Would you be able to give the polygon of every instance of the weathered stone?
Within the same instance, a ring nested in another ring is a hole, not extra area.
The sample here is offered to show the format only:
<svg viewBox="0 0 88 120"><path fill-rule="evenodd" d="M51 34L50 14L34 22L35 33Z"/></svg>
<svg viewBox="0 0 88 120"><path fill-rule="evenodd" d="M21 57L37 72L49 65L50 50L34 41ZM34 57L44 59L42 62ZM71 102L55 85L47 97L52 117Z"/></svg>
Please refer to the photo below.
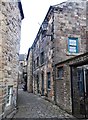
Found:
<svg viewBox="0 0 88 120"><path fill-rule="evenodd" d="M64 76L65 76L64 80L57 80L55 84L55 82L57 73L55 72L56 70L55 65L60 62L64 61L79 55L86 52L87 50L87 42L88 44L86 29L87 28L86 21L87 18L86 13L86 0L80 0L80 2L78 1L73 2L69 1L50 7L48 12L40 28L32 46L32 55L33 59L31 59L32 61L32 66L27 66L30 68L28 68L29 70L32 68L31 74L33 75L33 78L31 78L33 83L33 92L36 94L40 94L46 96L47 96L48 99L54 101L55 99L55 91L56 93L56 101L61 107L69 112L72 112L71 90L71 88L70 74L70 70L68 66L67 67L61 64L65 70ZM72 44L74 43L70 43L69 38L76 39L79 41L76 44L76 52L70 52L70 48L69 47L75 46L75 45L71 45L71 46L68 44ZM37 59L39 56L39 64L37 64ZM48 73L50 73L50 78L48 78ZM47 24L46 27L43 27L45 23ZM30 61L28 61L28 65L30 64ZM29 53L29 59L31 55ZM30 78L30 74L27 75L29 75L28 77ZM48 86L50 83L50 89L49 86ZM29 79L28 79L29 81L31 80ZM56 87L55 85L56 83Z"/></svg>
<svg viewBox="0 0 88 120"><path fill-rule="evenodd" d="M20 38L21 24L21 17L22 17L20 12L20 8L18 6L19 3L18 2L14 2L10 1L6 2L4 0L0 0L0 90L2 93L2 95L0 91L1 100L0 107L0 116L1 118L3 113L4 118L8 112L11 112L12 108L13 110L15 106L16 108L16 104L17 90L18 71L18 65L19 65L18 61L19 61L17 53L19 53L20 42ZM7 109L7 105L8 97L7 98L8 92L8 87L11 86L13 87L13 96L11 100L12 102L8 107L8 111ZM13 101L12 100L13 98Z"/></svg>

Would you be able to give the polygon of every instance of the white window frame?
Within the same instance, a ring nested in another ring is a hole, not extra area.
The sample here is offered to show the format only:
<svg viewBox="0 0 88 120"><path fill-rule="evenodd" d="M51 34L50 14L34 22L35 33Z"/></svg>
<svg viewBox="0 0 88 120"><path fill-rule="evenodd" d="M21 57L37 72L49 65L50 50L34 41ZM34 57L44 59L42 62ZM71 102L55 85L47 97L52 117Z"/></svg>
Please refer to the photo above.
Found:
<svg viewBox="0 0 88 120"><path fill-rule="evenodd" d="M9 102L6 102L6 107L10 106L12 102L13 89L13 86L8 86L8 90L10 87L9 94L7 94L7 98L6 101L8 99ZM8 91L7 90L7 92L8 92Z"/></svg>

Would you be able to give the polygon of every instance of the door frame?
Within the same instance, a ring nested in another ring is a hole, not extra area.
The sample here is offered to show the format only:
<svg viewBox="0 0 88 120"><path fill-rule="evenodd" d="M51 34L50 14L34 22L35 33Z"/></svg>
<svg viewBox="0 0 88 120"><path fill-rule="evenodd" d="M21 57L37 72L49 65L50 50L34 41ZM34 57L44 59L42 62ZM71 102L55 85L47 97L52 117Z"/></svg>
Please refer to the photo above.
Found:
<svg viewBox="0 0 88 120"><path fill-rule="evenodd" d="M42 94L40 95L44 96L44 72L41 73L42 83Z"/></svg>
<svg viewBox="0 0 88 120"><path fill-rule="evenodd" d="M76 68L77 70L77 66L78 67L80 66L76 64L76 66L71 65L70 68L71 82L71 90L72 104L72 114L74 115L75 114L74 107L74 103L72 102L74 102L73 98L74 100L73 94L74 90L73 89L73 73L72 69ZM85 111L84 118L88 118L88 115L85 113L87 113L86 110L86 102L85 104L86 98L85 94L86 90L86 78L85 74L86 76L85 71L86 68L85 67L84 65L85 65L88 65L88 64L86 64L82 65L79 65L82 67L84 76L82 77L84 77L83 80L83 85L84 89L83 87L84 91L83 90L84 94L84 103ZM81 114L80 113L80 115L81 115Z"/></svg>

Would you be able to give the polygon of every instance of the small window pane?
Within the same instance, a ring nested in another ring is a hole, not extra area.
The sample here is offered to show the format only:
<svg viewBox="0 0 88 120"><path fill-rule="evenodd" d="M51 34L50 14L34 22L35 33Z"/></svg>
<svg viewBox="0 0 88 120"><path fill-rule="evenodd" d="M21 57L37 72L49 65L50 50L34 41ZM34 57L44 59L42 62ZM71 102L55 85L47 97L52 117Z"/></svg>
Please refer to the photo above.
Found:
<svg viewBox="0 0 88 120"><path fill-rule="evenodd" d="M11 101L13 93L13 86L8 86L8 90L7 101L7 105L10 105L11 103Z"/></svg>
<svg viewBox="0 0 88 120"><path fill-rule="evenodd" d="M69 40L69 45L76 46L76 40Z"/></svg>
<svg viewBox="0 0 88 120"><path fill-rule="evenodd" d="M51 77L50 73L51 72L47 73L48 85L48 89L51 89Z"/></svg>
<svg viewBox="0 0 88 120"><path fill-rule="evenodd" d="M45 63L44 62L44 52L42 52L41 55L41 64Z"/></svg>
<svg viewBox="0 0 88 120"><path fill-rule="evenodd" d="M37 68L39 65L39 57L37 57Z"/></svg>
<svg viewBox="0 0 88 120"><path fill-rule="evenodd" d="M57 77L60 79L62 79L64 75L63 71L64 73L63 68L64 67L59 67L61 68L57 68Z"/></svg>
<svg viewBox="0 0 88 120"><path fill-rule="evenodd" d="M70 46L69 49L70 52L76 53L76 47L74 47Z"/></svg>

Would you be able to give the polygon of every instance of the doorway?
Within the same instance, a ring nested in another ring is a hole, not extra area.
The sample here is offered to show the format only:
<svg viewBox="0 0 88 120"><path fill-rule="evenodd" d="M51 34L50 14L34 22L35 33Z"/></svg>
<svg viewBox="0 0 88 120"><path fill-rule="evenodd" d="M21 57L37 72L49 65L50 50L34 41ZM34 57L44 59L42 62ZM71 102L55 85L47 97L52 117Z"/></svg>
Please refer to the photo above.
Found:
<svg viewBox="0 0 88 120"><path fill-rule="evenodd" d="M37 93L39 93L39 75L37 75Z"/></svg>
<svg viewBox="0 0 88 120"><path fill-rule="evenodd" d="M44 73L43 71L41 75L42 81L42 94L40 95L44 96Z"/></svg>
<svg viewBox="0 0 88 120"><path fill-rule="evenodd" d="M84 65L82 66L72 67L71 77L72 79L72 101L73 115L74 115L79 118L88 118L88 65Z"/></svg>

